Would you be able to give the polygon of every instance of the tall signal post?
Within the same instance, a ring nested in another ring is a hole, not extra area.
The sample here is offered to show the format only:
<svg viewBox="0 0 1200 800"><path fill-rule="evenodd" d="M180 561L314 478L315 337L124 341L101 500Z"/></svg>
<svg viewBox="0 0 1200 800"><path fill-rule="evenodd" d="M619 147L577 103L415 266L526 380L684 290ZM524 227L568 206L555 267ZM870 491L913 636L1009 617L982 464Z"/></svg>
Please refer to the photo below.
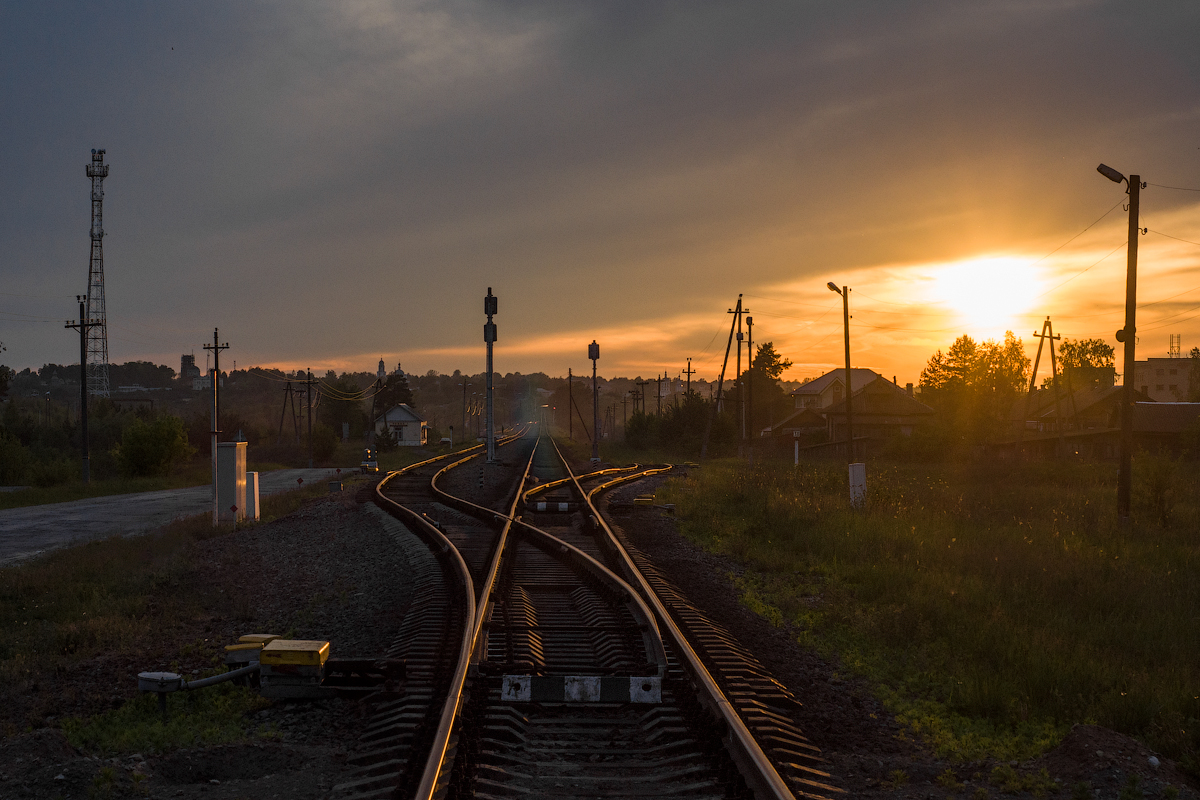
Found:
<svg viewBox="0 0 1200 800"><path fill-rule="evenodd" d="M488 286L488 294L484 299L485 313L487 317L484 333L486 348L486 428L487 462L491 464L496 463L495 428L494 421L493 362L493 346L496 340L497 326L493 321L493 317L498 311L498 298L492 294L492 289Z"/></svg>
<svg viewBox="0 0 1200 800"><path fill-rule="evenodd" d="M103 260L103 232L102 222L103 180L107 177L109 168L104 162L105 150L92 149L92 161L87 165L86 173L91 181L91 244L86 317L88 321L86 362L89 379L90 394L105 398L109 397L108 358Z"/></svg>
<svg viewBox="0 0 1200 800"><path fill-rule="evenodd" d="M593 388L593 429L591 462L600 462L598 444L600 435L599 424L598 388L597 379L597 362L600 356L600 347L594 339L588 346L588 358L593 362L593 374L592 378Z"/></svg>

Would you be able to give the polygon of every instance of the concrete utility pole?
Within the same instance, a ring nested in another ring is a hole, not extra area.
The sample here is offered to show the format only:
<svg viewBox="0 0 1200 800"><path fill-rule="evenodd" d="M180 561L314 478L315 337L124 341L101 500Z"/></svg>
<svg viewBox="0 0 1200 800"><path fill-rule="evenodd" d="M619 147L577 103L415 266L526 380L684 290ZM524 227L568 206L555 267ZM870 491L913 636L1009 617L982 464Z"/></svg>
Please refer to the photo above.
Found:
<svg viewBox="0 0 1200 800"><path fill-rule="evenodd" d="M229 349L229 343L219 344L218 329L214 327L214 337L212 345L204 345L203 349L211 351L214 356L214 367L210 374L212 393L212 428L210 433L212 474L213 485L212 490L213 516L212 524L214 528L218 526L219 514L217 491L218 476L217 471L217 447L219 431L219 385L220 381L219 360L219 353L224 350Z"/></svg>
<svg viewBox="0 0 1200 800"><path fill-rule="evenodd" d="M572 372L570 367L568 370L568 399L569 397L568 408L569 439L573 441L573 418L572 413L573 407Z"/></svg>
<svg viewBox="0 0 1200 800"><path fill-rule="evenodd" d="M1140 189L1144 188L1139 175L1131 175L1127 178L1115 169L1102 164L1096 170L1114 182L1126 182L1129 199L1126 300L1125 326L1116 333L1117 340L1124 344L1124 366L1121 421L1120 463L1118 481L1118 516L1121 527L1128 527L1131 521L1130 506L1133 433L1133 413L1135 401L1136 359L1135 353L1136 327L1137 237L1141 232L1138 224Z"/></svg>
<svg viewBox="0 0 1200 800"><path fill-rule="evenodd" d="M487 460L489 464L497 463L496 457L494 415L493 374L493 346L496 340L497 328L492 318L498 311L498 298L492 294L492 289L488 286L488 293L484 300L484 308L487 319L484 332L487 353L486 358L486 438Z"/></svg>
<svg viewBox="0 0 1200 800"><path fill-rule="evenodd" d="M67 321L64 327L80 330L80 385L81 389L80 402L81 443L82 457L82 483L90 483L90 462L88 428L88 400L87 359L89 336L89 330L93 327L101 326L104 322L99 319L90 319L85 316L86 300L85 296L76 296L79 307L79 320L75 322Z"/></svg>
<svg viewBox="0 0 1200 800"><path fill-rule="evenodd" d="M691 366L691 360L690 356L687 360L687 369L684 371L687 376L687 384L685 392L685 397L690 394L690 383L691 377L695 372Z"/></svg>
<svg viewBox="0 0 1200 800"><path fill-rule="evenodd" d="M588 358L593 362L593 422L592 453L591 462L600 462L598 445L599 441L599 407L598 403L597 362L600 356L600 349L598 343L594 340L588 347Z"/></svg>

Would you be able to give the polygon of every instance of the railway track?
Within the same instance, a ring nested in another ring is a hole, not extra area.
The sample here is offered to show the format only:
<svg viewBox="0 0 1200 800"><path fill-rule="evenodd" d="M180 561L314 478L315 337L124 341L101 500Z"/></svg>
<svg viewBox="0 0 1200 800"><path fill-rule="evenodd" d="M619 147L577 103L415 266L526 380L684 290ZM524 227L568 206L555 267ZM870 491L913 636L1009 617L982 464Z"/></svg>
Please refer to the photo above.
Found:
<svg viewBox="0 0 1200 800"><path fill-rule="evenodd" d="M381 695L352 762L361 773L336 789L340 797L658 797L739 798L833 797L841 792L831 785L818 753L789 719L797 702L730 634L695 608L607 523L596 504L604 490L668 470L669 466L610 469L574 476L551 439L528 436L504 441L500 465L487 467L474 482L479 456L425 462L381 481L376 502L417 534L417 596L389 657L407 659L407 679L393 696Z"/></svg>

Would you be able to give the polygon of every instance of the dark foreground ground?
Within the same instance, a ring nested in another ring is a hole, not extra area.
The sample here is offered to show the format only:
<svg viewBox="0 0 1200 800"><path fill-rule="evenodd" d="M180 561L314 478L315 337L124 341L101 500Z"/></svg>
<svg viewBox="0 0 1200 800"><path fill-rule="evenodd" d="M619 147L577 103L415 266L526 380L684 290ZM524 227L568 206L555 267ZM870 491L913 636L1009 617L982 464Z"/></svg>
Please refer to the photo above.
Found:
<svg viewBox="0 0 1200 800"><path fill-rule="evenodd" d="M138 671L168 668L174 660L185 673L208 665L219 648L245 632L268 632L331 640L335 656L382 654L408 607L405 558L364 492L321 499L278 521L200 543L200 565L217 609L162 632L154 647L92 660L0 709L7 730L27 730L0 742L0 798L180 797L185 798L322 798L346 776L345 759L369 710L355 701L276 702L247 716L243 743L159 753L123 753L107 757L75 751L57 726L64 716L95 714L133 698ZM677 534L673 520L652 510L620 519L624 533L711 617L737 633L752 652L805 703L797 718L810 740L825 752L833 782L853 797L887 798L1001 797L1005 794L988 780L996 763L946 763L906 737L862 682L840 678L838 667L801 648L787 629L774 627L741 605L730 578L737 565L697 549ZM1032 763L1009 765L1027 774L1045 767L1058 786L1051 796L1129 800L1170 796L1163 787L1175 786L1183 797L1200 797L1174 765L1128 738L1095 726L1077 726L1058 748ZM945 786L947 769L959 785ZM1130 775L1138 776L1138 790L1131 789Z"/></svg>

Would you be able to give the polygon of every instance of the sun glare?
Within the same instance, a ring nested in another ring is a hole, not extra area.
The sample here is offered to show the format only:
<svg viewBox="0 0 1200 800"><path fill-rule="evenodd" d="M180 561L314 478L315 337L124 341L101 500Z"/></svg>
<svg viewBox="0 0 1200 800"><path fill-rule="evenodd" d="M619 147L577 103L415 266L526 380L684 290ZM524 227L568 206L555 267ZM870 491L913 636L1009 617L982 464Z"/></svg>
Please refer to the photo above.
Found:
<svg viewBox="0 0 1200 800"><path fill-rule="evenodd" d="M996 335L1007 329L1014 329L1018 316L1028 311L1041 289L1041 281L1035 268L1026 261L1013 258L997 257L964 261L948 265L934 273L933 299L957 316L973 331L979 334Z"/></svg>

